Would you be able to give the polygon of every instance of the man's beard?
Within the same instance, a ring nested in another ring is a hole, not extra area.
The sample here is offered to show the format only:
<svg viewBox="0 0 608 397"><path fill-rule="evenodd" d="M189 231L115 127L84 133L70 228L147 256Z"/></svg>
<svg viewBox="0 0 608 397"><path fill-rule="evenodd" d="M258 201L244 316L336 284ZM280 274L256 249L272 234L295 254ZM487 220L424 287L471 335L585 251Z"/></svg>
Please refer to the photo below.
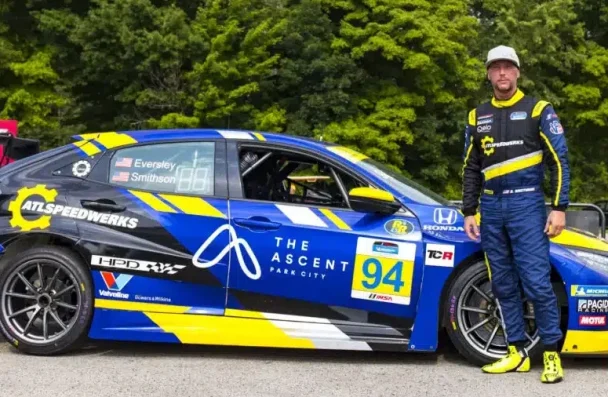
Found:
<svg viewBox="0 0 608 397"><path fill-rule="evenodd" d="M500 88L498 83L493 86L494 90L504 94L511 92L513 90L514 84L511 82L510 81L507 87L508 88Z"/></svg>

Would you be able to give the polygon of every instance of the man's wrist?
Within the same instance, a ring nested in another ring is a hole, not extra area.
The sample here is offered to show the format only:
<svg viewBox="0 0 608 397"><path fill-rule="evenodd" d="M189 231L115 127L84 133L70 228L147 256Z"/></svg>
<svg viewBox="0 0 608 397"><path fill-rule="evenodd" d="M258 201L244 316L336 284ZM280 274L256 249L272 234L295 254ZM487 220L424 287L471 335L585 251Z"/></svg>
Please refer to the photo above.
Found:
<svg viewBox="0 0 608 397"><path fill-rule="evenodd" d="M476 208L472 208L470 207L468 208L463 208L462 212L465 217L468 216L473 216L477 214Z"/></svg>
<svg viewBox="0 0 608 397"><path fill-rule="evenodd" d="M566 211L568 206L566 205L552 205L551 207L553 211L567 212Z"/></svg>

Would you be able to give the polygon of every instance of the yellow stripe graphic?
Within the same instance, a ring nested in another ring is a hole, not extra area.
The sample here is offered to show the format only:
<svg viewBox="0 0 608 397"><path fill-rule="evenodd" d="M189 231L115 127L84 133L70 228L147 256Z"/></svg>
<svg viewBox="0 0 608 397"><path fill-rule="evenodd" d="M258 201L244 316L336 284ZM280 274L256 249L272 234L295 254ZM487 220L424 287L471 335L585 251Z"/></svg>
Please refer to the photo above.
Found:
<svg viewBox="0 0 608 397"><path fill-rule="evenodd" d="M85 140L89 140L94 139L101 133L86 133L78 135L81 139Z"/></svg>
<svg viewBox="0 0 608 397"><path fill-rule="evenodd" d="M87 133L78 135L81 139L85 140L93 140L98 143L104 146L105 148L110 149L121 146L137 143L137 140L124 133L110 132L104 132L102 133Z"/></svg>
<svg viewBox="0 0 608 397"><path fill-rule="evenodd" d="M470 157L471 152L473 148L474 143L474 139L472 135L471 134L470 141L471 141L467 150L466 156L465 157L463 166L462 170L462 174L464 177L464 172Z"/></svg>
<svg viewBox="0 0 608 397"><path fill-rule="evenodd" d="M95 146L95 145L90 142L84 141L81 141L77 142L72 143L77 147L84 151L88 156L92 156L96 154L101 152L101 150Z"/></svg>
<svg viewBox="0 0 608 397"><path fill-rule="evenodd" d="M99 134L96 140L98 142L108 149L111 149L116 147L128 145L138 143L135 139L126 134L113 132L109 132L105 133Z"/></svg>
<svg viewBox="0 0 608 397"><path fill-rule="evenodd" d="M491 270L489 262L489 260L486 253L484 252L485 263L487 268L488 273L490 281L491 281L492 277Z"/></svg>
<svg viewBox="0 0 608 397"><path fill-rule="evenodd" d="M174 334L183 343L271 347L294 348L316 348L310 339L289 336L284 331L258 312L231 309L227 309L225 316L185 314L190 307L171 305L100 299L96 299L95 307L99 308L142 312L144 314L165 332Z"/></svg>
<svg viewBox="0 0 608 397"><path fill-rule="evenodd" d="M153 312L176 313L185 313L191 308L187 306L182 306L162 304L158 304L141 302L135 302L115 300L99 299L95 299L95 307L97 308L132 311Z"/></svg>
<svg viewBox="0 0 608 397"><path fill-rule="evenodd" d="M311 340L304 338L290 336L272 322L262 318L248 318L224 316L194 315L161 313L144 313L157 325L166 332L174 334L182 343L245 346L288 348L305 348L314 349L315 347Z"/></svg>
<svg viewBox="0 0 608 397"><path fill-rule="evenodd" d="M532 156L527 156L519 160L511 161L501 165L484 170L485 179L486 181L491 179L524 169L541 163L543 158L542 151Z"/></svg>
<svg viewBox="0 0 608 397"><path fill-rule="evenodd" d="M320 209L320 213L321 212L340 229L343 230L351 230L351 228L345 222L329 209L323 208Z"/></svg>
<svg viewBox="0 0 608 397"><path fill-rule="evenodd" d="M369 157L359 152L349 148L342 146L331 146L326 149L352 162L356 163L364 160Z"/></svg>
<svg viewBox="0 0 608 397"><path fill-rule="evenodd" d="M168 205L158 198L151 193L131 190L128 191L151 207L153 209L157 211L164 212L176 213L176 211Z"/></svg>
<svg viewBox="0 0 608 397"><path fill-rule="evenodd" d="M266 138L260 133L255 132L251 133L259 140L262 141L266 141Z"/></svg>
<svg viewBox="0 0 608 397"><path fill-rule="evenodd" d="M195 197L181 196L166 194L160 194L158 195L182 211L187 214L213 217L226 218L226 217L223 213L201 198Z"/></svg>
<svg viewBox="0 0 608 397"><path fill-rule="evenodd" d="M546 135L541 131L540 134L545 141L553 156L557 166L558 170L558 180L555 199L554 200L554 205L557 206L559 202L559 198L561 193L562 181L562 168L561 163L558 156Z"/></svg>
<svg viewBox="0 0 608 397"><path fill-rule="evenodd" d="M469 124L473 126L476 126L476 109L474 109L469 112Z"/></svg>

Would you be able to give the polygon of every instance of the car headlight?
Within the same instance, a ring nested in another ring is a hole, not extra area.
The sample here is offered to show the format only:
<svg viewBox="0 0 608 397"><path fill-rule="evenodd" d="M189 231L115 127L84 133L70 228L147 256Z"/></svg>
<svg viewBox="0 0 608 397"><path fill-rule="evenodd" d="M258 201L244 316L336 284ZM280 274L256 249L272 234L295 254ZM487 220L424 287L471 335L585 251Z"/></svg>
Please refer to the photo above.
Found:
<svg viewBox="0 0 608 397"><path fill-rule="evenodd" d="M608 257L604 254L596 253L582 250L570 249L585 265L594 270L608 275Z"/></svg>

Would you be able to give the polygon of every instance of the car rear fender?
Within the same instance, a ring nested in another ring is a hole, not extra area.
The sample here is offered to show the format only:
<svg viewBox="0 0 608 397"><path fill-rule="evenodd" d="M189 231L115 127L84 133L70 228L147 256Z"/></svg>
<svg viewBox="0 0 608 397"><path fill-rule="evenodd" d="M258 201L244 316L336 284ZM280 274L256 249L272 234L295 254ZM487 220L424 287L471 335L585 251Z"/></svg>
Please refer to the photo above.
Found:
<svg viewBox="0 0 608 397"><path fill-rule="evenodd" d="M79 238L75 236L72 236L50 232L31 232L29 233L17 233L4 239L1 244L0 259L0 270L16 255L30 248L49 245L66 247L79 255L87 264L88 262L86 253L77 245Z"/></svg>

